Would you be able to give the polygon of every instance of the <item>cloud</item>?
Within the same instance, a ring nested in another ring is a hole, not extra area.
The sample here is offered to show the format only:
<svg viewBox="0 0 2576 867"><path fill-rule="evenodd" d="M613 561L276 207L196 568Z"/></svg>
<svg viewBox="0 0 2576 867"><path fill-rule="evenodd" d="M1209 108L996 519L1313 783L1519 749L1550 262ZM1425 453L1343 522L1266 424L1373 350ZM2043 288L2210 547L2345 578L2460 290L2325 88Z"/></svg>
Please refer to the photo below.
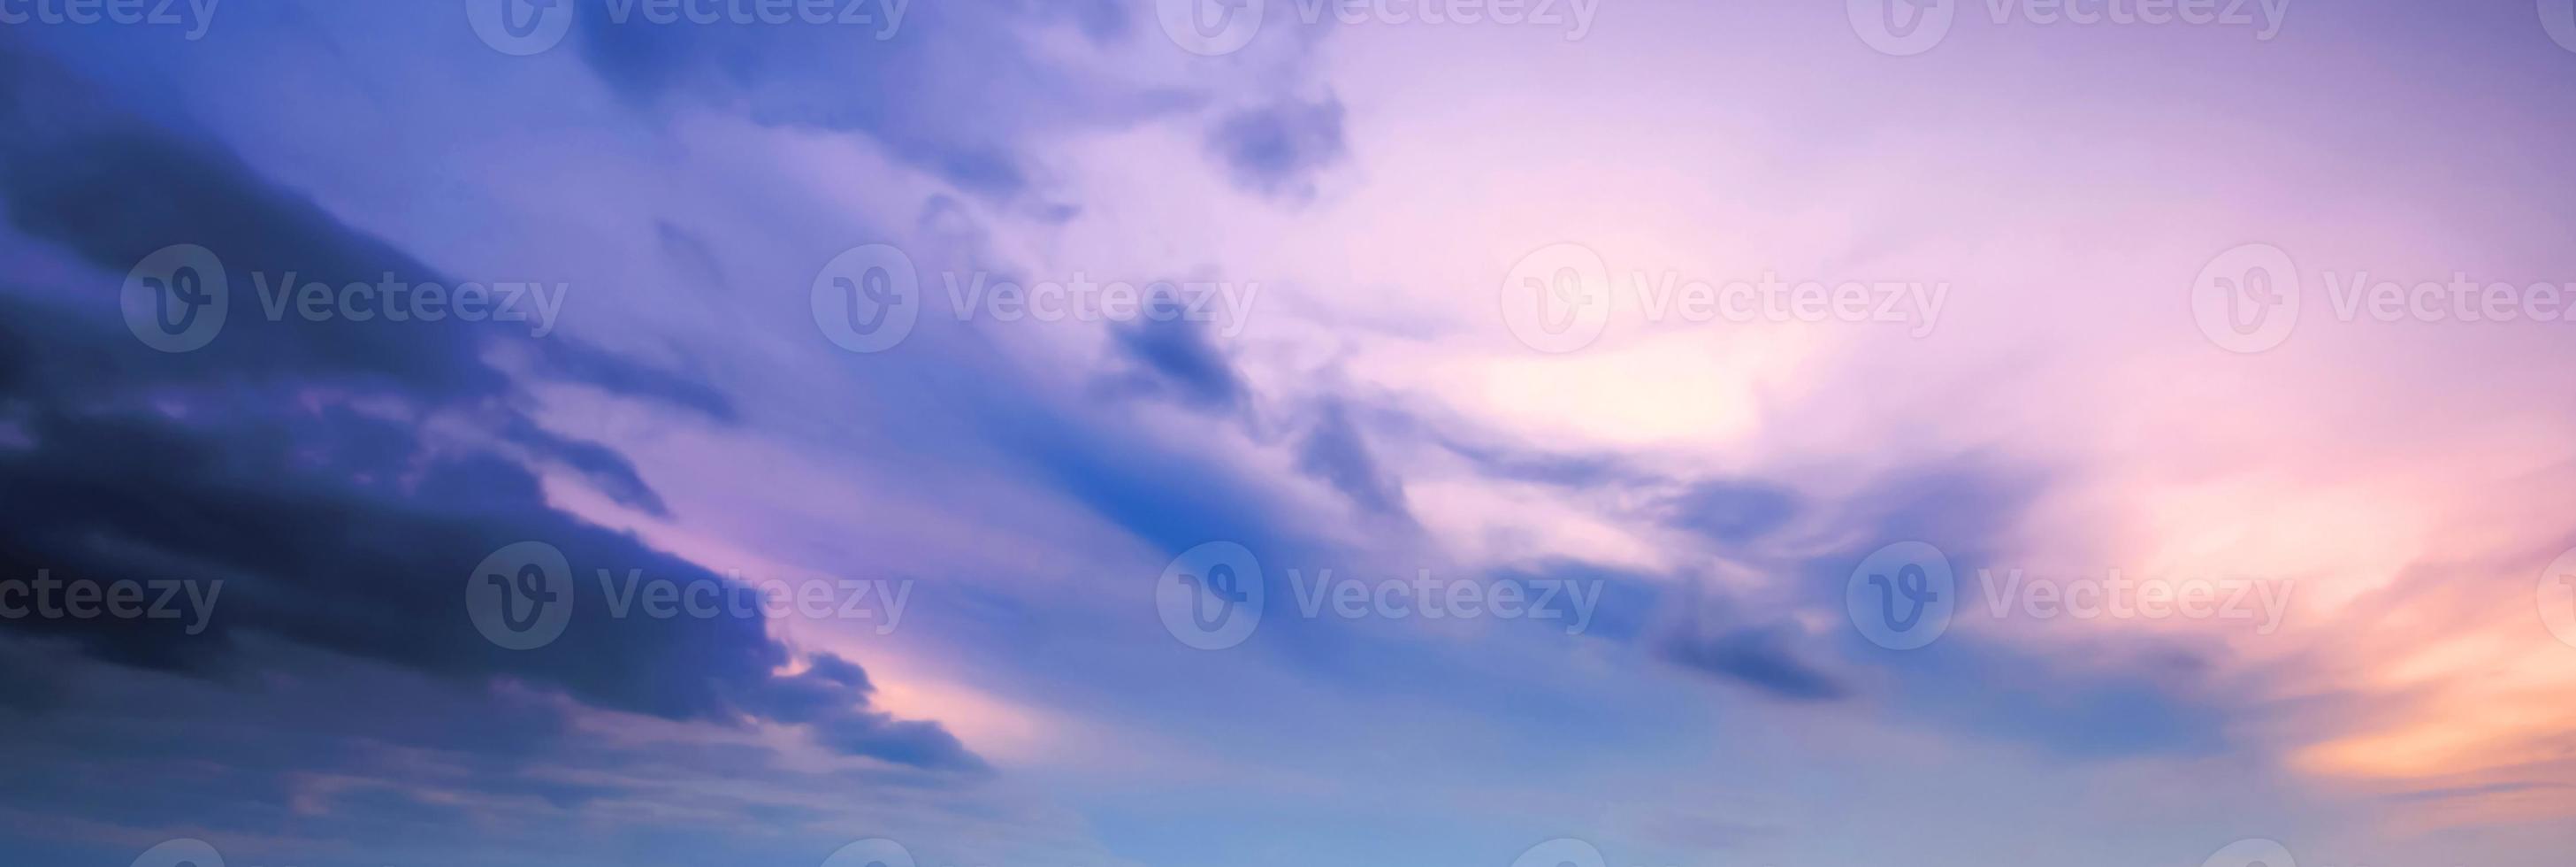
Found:
<svg viewBox="0 0 2576 867"><path fill-rule="evenodd" d="M1067 25L1095 48L1121 41L1133 24L1123 7L1106 2L1030 4L974 0L961 3L909 3L899 26L650 26L584 10L577 26L584 57L610 84L637 106L706 105L744 113L763 124L862 132L902 159L969 192L1003 200L1027 193L1040 173L1038 140L1055 132L1118 124L1183 110L1196 101L1176 90L1136 87L1041 44L1049 29Z"/></svg>
<svg viewBox="0 0 2576 867"><path fill-rule="evenodd" d="M1112 337L1120 353L1137 367L1136 375L1127 380L1132 388L1169 394L1185 405L1226 414L1240 410L1247 399L1246 386L1238 371L1214 342L1210 329L1182 318L1156 319L1148 317L1129 323L1112 324Z"/></svg>
<svg viewBox="0 0 2576 867"><path fill-rule="evenodd" d="M139 684L180 680L298 720L333 717L334 748L297 752L285 741L239 746L262 751L257 786L385 767L365 746L508 754L533 764L530 744L569 745L572 718L620 713L723 732L758 725L803 726L828 750L883 767L973 771L982 761L935 722L898 719L873 706L872 688L858 664L825 652L791 653L758 614L666 619L612 616L607 598L584 587L593 571L722 584L712 571L555 508L537 468L563 466L630 506L660 513L663 502L626 458L604 447L550 433L531 421L532 398L488 358L498 332L468 323L332 323L320 328L265 321L240 302L218 341L194 354L160 354L126 334L115 307L96 300L145 251L188 241L221 251L238 300L255 270L292 271L327 282L438 272L255 175L229 154L101 109L78 84L27 53L0 53L14 84L0 94L0 199L29 251L56 249L88 269L21 271L0 284L0 412L24 440L0 454L0 565L13 579L43 572L61 580L224 582L205 633L193 636L161 620L9 620L0 630L18 646L65 647L104 663L28 697L30 713L79 720ZM500 547L532 538L560 548L576 568L574 616L559 642L527 653L505 650L482 638L465 614L462 591L476 564ZM554 335L541 345L547 375L725 423L732 404L709 386ZM151 754L141 739L186 737L154 727L210 724L206 717L141 717L79 753L101 763ZM478 727L428 725L434 718L484 721L509 737L483 741ZM541 795L557 803L597 796L595 789L554 785ZM802 657L804 675L775 674Z"/></svg>
<svg viewBox="0 0 2576 867"><path fill-rule="evenodd" d="M1408 525L1412 523L1399 479L1379 466L1342 403L1328 400L1316 413L1316 419L1299 446L1298 469L1332 485L1368 515L1398 518Z"/></svg>
<svg viewBox="0 0 2576 867"><path fill-rule="evenodd" d="M1780 698L1801 701L1827 701L1845 697L1850 689L1836 678L1801 657L1795 646L1800 633L1784 623L1740 628L1703 636L1678 634L1666 637L1657 649L1662 658L1699 671L1749 685Z"/></svg>
<svg viewBox="0 0 2576 867"><path fill-rule="evenodd" d="M1668 523L1689 530L1721 543L1736 544L1747 542L1778 528L1796 516L1799 504L1794 492L1775 486L1752 482L1709 481L1697 484L1668 503Z"/></svg>
<svg viewBox="0 0 2576 867"><path fill-rule="evenodd" d="M1886 662L1902 714L1976 738L2033 746L2058 757L2089 759L2212 755L2228 750L2229 710L2202 697L2195 666L2176 667L2169 656L2142 654L2134 647L2105 646L2084 657L2006 646L1968 636L1951 636L1924 650L1900 654Z"/></svg>
<svg viewBox="0 0 2576 867"><path fill-rule="evenodd" d="M1207 146L1229 170L1235 183L1245 190L1276 198L1302 199L1313 195L1315 174L1347 157L1344 127L1345 110L1338 98L1329 95L1310 101L1288 97L1266 105L1239 111L1220 118L1208 133Z"/></svg>

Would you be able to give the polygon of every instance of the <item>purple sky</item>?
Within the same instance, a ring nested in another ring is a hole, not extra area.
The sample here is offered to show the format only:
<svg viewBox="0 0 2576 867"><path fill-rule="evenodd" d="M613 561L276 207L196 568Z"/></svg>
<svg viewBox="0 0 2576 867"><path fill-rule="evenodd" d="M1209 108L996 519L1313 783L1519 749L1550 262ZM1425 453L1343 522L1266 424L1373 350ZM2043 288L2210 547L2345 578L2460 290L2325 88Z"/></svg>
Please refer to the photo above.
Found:
<svg viewBox="0 0 2576 867"><path fill-rule="evenodd" d="M2535 867L2564 864L2576 825L2576 217L2563 166L2576 119L2576 1L1446 0L1074 0L474 0L0 4L0 763L0 863L38 865L824 865L828 867L1965 867L2003 863L2159 867Z"/></svg>

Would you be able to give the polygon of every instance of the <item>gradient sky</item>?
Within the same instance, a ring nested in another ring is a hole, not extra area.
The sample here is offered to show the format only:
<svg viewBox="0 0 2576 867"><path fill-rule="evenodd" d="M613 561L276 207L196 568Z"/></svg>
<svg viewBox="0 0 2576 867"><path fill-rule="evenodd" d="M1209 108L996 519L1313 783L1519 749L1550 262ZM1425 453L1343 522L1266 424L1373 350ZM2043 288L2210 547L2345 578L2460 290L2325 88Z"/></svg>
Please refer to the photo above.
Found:
<svg viewBox="0 0 2576 867"><path fill-rule="evenodd" d="M855 840L892 839L921 867L1508 867L1544 840L1578 838L1609 867L2197 865L2243 840L2277 840L2304 867L2562 866L2576 829L2576 582L2576 323L2337 314L2352 280L2576 286L2576 3L2522 0L2242 4L2251 24L2048 23L2026 3L1930 3L1953 19L1919 54L1873 48L1874 2L1561 0L1555 24L1325 18L1273 0L1236 50L1171 36L1172 2L916 0L868 25L621 22L608 0L573 0L558 44L518 55L474 24L497 1L224 0L202 24L0 23L0 579L224 581L202 634L162 621L0 619L0 863L122 866L167 840L202 840L231 865L820 865ZM521 651L485 639L463 599L486 557L523 540L560 550L589 594L596 569L690 581L880 582L905 588L903 617L627 617L581 595L559 640ZM257 290L289 271L300 281L534 282L562 290L549 323L271 320ZM1297 583L1325 570L1352 579L1567 585L1595 595L1580 629L1532 619L1301 616ZM1693 321L1631 302L1661 278L1935 286L1903 321ZM2115 577L2285 587L2277 619L1995 615L1984 575L2060 584ZM949 308L951 286L1162 280L1238 293L1220 320L1050 321ZM120 300L155 252L176 244L220 256L231 312L204 348L165 353L131 330ZM1943 552L1958 610L1929 647L1891 649L1848 607L1883 547L1913 540ZM1267 609L1240 644L1201 649L1157 611L1172 570L1219 541L1255 558ZM918 322L887 348L834 342L835 257L875 244L901 252ZM2259 347L2211 329L2208 274L2240 269L2247 248L2286 256L2301 308ZM1590 255L1598 336L1559 348L1515 332L1534 251Z"/></svg>

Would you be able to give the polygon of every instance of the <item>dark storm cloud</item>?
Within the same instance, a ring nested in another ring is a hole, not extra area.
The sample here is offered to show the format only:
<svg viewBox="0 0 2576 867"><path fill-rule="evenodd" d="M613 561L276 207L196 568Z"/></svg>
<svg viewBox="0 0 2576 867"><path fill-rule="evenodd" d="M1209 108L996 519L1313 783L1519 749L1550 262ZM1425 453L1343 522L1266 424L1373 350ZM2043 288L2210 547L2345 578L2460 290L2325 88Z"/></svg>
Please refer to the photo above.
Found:
<svg viewBox="0 0 2576 867"><path fill-rule="evenodd" d="M691 618L612 617L591 575L633 571L682 583L722 581L708 570L552 508L531 468L473 444L430 439L423 422L444 416L582 475L631 506L658 511L662 503L624 458L603 447L546 433L524 414L530 401L482 357L496 331L463 323L272 322L237 310L218 341L195 353L161 354L124 333L111 276L102 286L36 284L16 276L0 288L0 417L24 436L0 452L0 566L10 578L226 582L208 630L193 636L157 620L10 620L0 628L142 671L175 671L245 686L297 674L264 667L283 656L244 648L287 645L372 661L477 695L510 683L558 693L595 708L725 726L765 720L810 725L839 750L912 767L973 768L981 763L935 724L894 720L869 708L867 683L854 664L827 656L806 677L773 676L790 658L758 615ZM70 252L112 276L162 245L193 242L221 251L239 301L253 270L294 271L335 285L394 272L435 276L435 271L256 176L229 154L101 109L82 87L26 53L0 53L0 197L16 230ZM560 641L532 652L505 651L477 633L463 609L464 582L491 551L531 538L561 548L576 570L574 617ZM557 335L539 351L543 374L726 419L731 406L706 384L635 364Z"/></svg>

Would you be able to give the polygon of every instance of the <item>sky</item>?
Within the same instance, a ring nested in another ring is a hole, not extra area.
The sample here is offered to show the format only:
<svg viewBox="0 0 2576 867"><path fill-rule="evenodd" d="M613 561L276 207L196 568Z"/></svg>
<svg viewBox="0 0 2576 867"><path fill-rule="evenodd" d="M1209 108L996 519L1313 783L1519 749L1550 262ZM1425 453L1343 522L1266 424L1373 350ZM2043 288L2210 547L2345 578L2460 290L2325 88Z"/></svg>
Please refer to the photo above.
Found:
<svg viewBox="0 0 2576 867"><path fill-rule="evenodd" d="M411 2L0 0L0 803L0 862L30 865L1085 867L1969 867L2540 867L2576 836L2576 204L2562 166L2576 119L2576 2L2225 0L1154 0L422 0Z"/></svg>

